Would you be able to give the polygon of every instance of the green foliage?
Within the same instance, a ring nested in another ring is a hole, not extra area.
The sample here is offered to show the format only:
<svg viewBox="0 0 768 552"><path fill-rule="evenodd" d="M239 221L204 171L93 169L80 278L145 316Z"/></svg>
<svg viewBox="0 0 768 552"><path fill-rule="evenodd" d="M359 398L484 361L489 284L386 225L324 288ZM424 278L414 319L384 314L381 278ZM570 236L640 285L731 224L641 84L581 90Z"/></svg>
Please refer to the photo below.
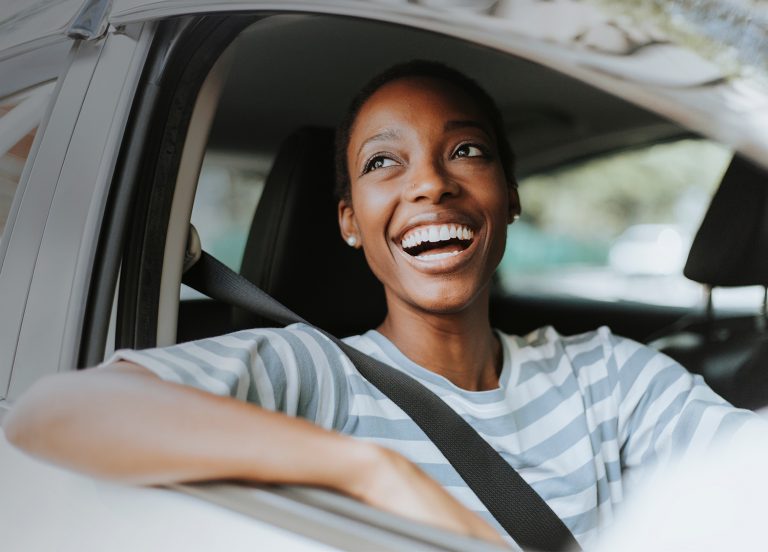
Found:
<svg viewBox="0 0 768 552"><path fill-rule="evenodd" d="M520 193L526 220L548 234L561 235L588 241L606 241L616 237L629 226L640 223L672 223L693 229L697 225L707 203L720 180L730 157L730 152L721 146L702 140L683 140L618 153L524 179L521 183Z"/></svg>

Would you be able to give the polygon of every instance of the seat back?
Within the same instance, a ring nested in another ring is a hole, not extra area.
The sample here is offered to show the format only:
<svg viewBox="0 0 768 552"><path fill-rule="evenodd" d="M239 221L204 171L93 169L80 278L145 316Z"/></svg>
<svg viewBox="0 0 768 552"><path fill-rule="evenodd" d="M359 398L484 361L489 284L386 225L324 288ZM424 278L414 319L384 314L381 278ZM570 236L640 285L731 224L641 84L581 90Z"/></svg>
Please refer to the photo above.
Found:
<svg viewBox="0 0 768 552"><path fill-rule="evenodd" d="M736 155L729 166L694 239L684 271L686 277L710 287L768 286L768 173L753 163ZM706 315L690 321L651 343L686 366L689 370L702 374L715 391L734 404L747 408L757 408L768 404L768 335L766 331L765 304L756 316L718 319L713 315L710 302Z"/></svg>
<svg viewBox="0 0 768 552"><path fill-rule="evenodd" d="M738 155L733 158L711 203L694 240L684 270L684 275L693 280L713 287L734 286L768 285L768 177L766 171Z"/></svg>
<svg viewBox="0 0 768 552"><path fill-rule="evenodd" d="M337 203L334 194L333 130L323 128L302 128L286 139L277 154L252 221L241 268L242 275L310 322L338 336L360 333L378 325L386 313L383 289L366 264L362 250L354 250L343 242L338 226ZM248 312L236 308L233 312L233 323L236 328L264 326L269 323Z"/></svg>

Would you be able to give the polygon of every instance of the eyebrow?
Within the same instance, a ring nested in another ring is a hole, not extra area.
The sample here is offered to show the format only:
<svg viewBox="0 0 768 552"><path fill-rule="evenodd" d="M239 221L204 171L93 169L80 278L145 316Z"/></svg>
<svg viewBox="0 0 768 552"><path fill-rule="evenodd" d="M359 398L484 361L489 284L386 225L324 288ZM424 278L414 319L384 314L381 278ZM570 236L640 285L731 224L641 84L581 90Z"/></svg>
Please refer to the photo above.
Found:
<svg viewBox="0 0 768 552"><path fill-rule="evenodd" d="M357 155L359 156L364 147L370 143L391 140L396 139L400 137L400 132L395 129L386 129L370 137L363 141L363 142L358 150Z"/></svg>

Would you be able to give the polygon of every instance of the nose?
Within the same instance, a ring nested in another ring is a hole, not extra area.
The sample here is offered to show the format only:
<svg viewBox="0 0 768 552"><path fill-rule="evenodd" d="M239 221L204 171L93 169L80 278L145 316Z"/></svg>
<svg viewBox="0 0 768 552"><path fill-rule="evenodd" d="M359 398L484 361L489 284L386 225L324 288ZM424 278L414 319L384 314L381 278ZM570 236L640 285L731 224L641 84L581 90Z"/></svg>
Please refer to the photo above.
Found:
<svg viewBox="0 0 768 552"><path fill-rule="evenodd" d="M457 182L451 178L437 160L424 160L418 163L413 163L411 167L410 183L405 190L406 199L410 201L420 201L425 200L434 203L439 203L448 197L459 195L460 188Z"/></svg>

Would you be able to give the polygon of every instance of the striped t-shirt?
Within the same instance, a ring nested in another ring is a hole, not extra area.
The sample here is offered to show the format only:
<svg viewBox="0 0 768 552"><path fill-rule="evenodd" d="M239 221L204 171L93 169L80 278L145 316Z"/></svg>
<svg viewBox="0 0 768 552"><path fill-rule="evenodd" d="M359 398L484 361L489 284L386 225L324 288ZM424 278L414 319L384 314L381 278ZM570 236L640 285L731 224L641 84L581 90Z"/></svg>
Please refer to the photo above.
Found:
<svg viewBox="0 0 768 552"><path fill-rule="evenodd" d="M601 528L611 521L626 489L644 466L658 465L674 456L701 454L718 435L731 433L755 415L734 408L710 390L699 376L692 375L671 359L639 343L613 335L608 328L566 338L548 326L521 338L498 333L502 345L503 363L498 389L469 392L408 359L386 337L375 331L345 339L350 345L412 376L442 398L506 459L563 520L583 547L591 544ZM253 329L158 349L118 351L110 360L125 359L147 367L163 379L186 384L221 395L228 395L295 416L302 416L326 428L380 444L402 453L472 510L504 532L432 442L403 411L358 373L350 361L329 339L306 325L297 324L284 329Z"/></svg>

